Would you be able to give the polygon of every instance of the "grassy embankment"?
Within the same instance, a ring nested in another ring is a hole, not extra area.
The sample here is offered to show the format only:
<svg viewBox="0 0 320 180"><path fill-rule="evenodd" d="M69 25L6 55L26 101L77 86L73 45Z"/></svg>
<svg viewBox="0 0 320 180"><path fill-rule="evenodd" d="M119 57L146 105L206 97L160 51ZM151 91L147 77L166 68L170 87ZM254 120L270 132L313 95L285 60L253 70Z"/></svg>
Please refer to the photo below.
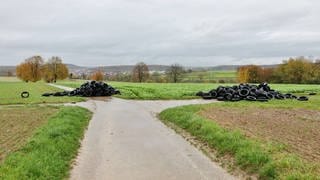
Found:
<svg viewBox="0 0 320 180"><path fill-rule="evenodd" d="M2 125L0 129L1 140L0 144L1 148L0 155L5 159L0 162L0 179L62 179L67 178L71 166L71 162L75 157L80 146L80 139L83 137L84 131L88 124L91 114L88 110L78 107L46 107L33 106L29 107L2 107L0 116Z"/></svg>
<svg viewBox="0 0 320 180"><path fill-rule="evenodd" d="M0 105L15 104L29 104L50 103L57 103L74 102L83 101L84 99L85 98L77 97L42 97L41 95L46 92L53 92L62 91L62 90L52 87L48 85L43 82L31 83L27 83L11 79L2 79L4 78L0 79ZM20 96L23 91L27 91L30 93L30 97L24 99Z"/></svg>
<svg viewBox="0 0 320 180"><path fill-rule="evenodd" d="M156 100L159 99L192 99L196 98L195 93L199 91L208 91L221 85L232 85L234 84L202 83L141 83L119 82L107 82L111 85L121 91L121 95L117 95L117 97L128 99ZM284 84L271 84L272 88L276 89L282 92L290 92L299 93L311 91L320 91L320 85L306 85ZM80 86L84 81L62 81L58 83L58 84L70 87L76 88Z"/></svg>
<svg viewBox="0 0 320 180"><path fill-rule="evenodd" d="M229 102L215 103L207 105L192 105L169 109L162 112L160 116L164 123L177 127L190 134L203 143L213 149L217 150L220 157L231 155L233 160L237 165L250 174L258 174L260 179L319 179L320 175L320 165L318 160L314 161L315 157L319 159L319 133L320 124L318 115L320 110L320 95L312 96L308 102L302 102L294 100L274 100L267 103L255 102ZM292 123L298 124L299 128L289 125ZM251 131L247 131L247 127L255 127ZM290 135L282 134L281 131L291 133ZM307 142L298 140L305 138ZM299 142L306 143L299 146ZM285 85L277 86L279 89ZM265 111L269 112L266 114L261 114ZM306 127L313 127L311 130ZM298 114L293 114L293 112L298 112ZM311 159L306 155L311 155ZM281 118L276 117L281 116ZM268 117L268 119L263 118Z"/></svg>

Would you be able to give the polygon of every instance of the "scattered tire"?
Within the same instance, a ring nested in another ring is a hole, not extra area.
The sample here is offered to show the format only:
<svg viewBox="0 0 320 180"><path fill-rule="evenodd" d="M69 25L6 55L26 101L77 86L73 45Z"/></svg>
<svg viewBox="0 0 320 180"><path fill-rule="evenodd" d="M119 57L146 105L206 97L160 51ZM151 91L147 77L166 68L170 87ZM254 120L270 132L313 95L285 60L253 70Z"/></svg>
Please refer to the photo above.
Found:
<svg viewBox="0 0 320 180"><path fill-rule="evenodd" d="M309 93L309 95L316 95L318 94L314 92L310 92L312 93Z"/></svg>
<svg viewBox="0 0 320 180"><path fill-rule="evenodd" d="M302 97L297 98L297 100L302 101L308 101L308 97L304 96L300 96Z"/></svg>
<svg viewBox="0 0 320 180"><path fill-rule="evenodd" d="M43 94L42 95L42 96L47 97L52 96L54 94L52 93L45 93Z"/></svg>
<svg viewBox="0 0 320 180"><path fill-rule="evenodd" d="M29 98L30 95L29 92L25 91L21 93L21 97L24 98Z"/></svg>

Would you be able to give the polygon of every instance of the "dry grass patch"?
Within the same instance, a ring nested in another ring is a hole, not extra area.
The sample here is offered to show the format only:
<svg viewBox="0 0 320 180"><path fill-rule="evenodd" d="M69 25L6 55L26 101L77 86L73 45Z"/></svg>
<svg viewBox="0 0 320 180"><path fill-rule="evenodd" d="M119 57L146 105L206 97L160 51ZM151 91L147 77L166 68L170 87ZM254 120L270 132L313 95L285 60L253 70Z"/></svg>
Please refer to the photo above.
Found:
<svg viewBox="0 0 320 180"><path fill-rule="evenodd" d="M34 134L35 130L46 123L50 116L51 116L58 112L58 107L47 107L36 106L28 107L21 106L19 107L0 107L0 162L2 162L9 153L17 150L25 144L30 137Z"/></svg>

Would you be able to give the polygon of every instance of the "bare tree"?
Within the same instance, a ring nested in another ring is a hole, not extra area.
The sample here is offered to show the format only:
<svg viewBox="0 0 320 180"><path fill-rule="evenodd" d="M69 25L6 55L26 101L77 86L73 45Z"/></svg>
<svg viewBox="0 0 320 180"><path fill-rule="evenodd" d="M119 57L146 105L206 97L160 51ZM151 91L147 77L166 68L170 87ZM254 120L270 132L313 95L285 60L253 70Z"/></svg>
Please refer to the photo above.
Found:
<svg viewBox="0 0 320 180"><path fill-rule="evenodd" d="M174 65L171 65L169 69L167 69L166 73L169 78L175 83L177 83L181 78L184 72L184 68L180 65L178 64L172 64Z"/></svg>
<svg viewBox="0 0 320 180"><path fill-rule="evenodd" d="M133 81L137 82L141 82L139 83L146 81L149 77L149 69L147 65L143 62L138 62L140 63L137 63L133 69L132 74Z"/></svg>

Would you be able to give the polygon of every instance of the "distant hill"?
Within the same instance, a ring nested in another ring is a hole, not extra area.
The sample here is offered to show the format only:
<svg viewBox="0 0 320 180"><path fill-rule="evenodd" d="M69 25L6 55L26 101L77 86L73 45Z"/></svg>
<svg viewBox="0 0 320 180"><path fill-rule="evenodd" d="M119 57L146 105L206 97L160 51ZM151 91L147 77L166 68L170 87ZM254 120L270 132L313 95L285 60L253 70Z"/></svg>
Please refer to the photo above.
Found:
<svg viewBox="0 0 320 180"><path fill-rule="evenodd" d="M16 67L14 66L0 66L0 76L8 76L8 73L12 73L10 74L15 75Z"/></svg>
<svg viewBox="0 0 320 180"><path fill-rule="evenodd" d="M111 72L115 73L122 72L131 72L133 70L134 66L135 65L122 65L118 66L107 66L97 67L89 68L90 70L94 70L101 69L101 68L106 72ZM149 71L164 71L169 68L169 66L163 65L148 65Z"/></svg>
<svg viewBox="0 0 320 180"><path fill-rule="evenodd" d="M197 70L202 70L219 71L235 71L240 67L244 65L219 65L221 66L207 67L198 67L190 68L196 71ZM260 65L261 67L268 68L274 68L278 66L278 64L274 64L272 65Z"/></svg>
<svg viewBox="0 0 320 180"><path fill-rule="evenodd" d="M91 67L79 66L72 64L67 64L68 68L69 68L70 72L77 74L86 73L90 73L99 69L101 69L105 72L112 73L127 72L131 72L134 66L135 65L125 65L111 66ZM191 69L194 71L209 71L207 70L214 71L233 71L238 70L236 69L242 65L221 65L223 66L203 67L186 67L186 69ZM15 75L15 66L0 66L0 76L7 76L9 71L10 72ZM170 66L166 65L148 65L150 71L163 71L167 70ZM278 66L279 65L262 65L262 67L271 68Z"/></svg>

